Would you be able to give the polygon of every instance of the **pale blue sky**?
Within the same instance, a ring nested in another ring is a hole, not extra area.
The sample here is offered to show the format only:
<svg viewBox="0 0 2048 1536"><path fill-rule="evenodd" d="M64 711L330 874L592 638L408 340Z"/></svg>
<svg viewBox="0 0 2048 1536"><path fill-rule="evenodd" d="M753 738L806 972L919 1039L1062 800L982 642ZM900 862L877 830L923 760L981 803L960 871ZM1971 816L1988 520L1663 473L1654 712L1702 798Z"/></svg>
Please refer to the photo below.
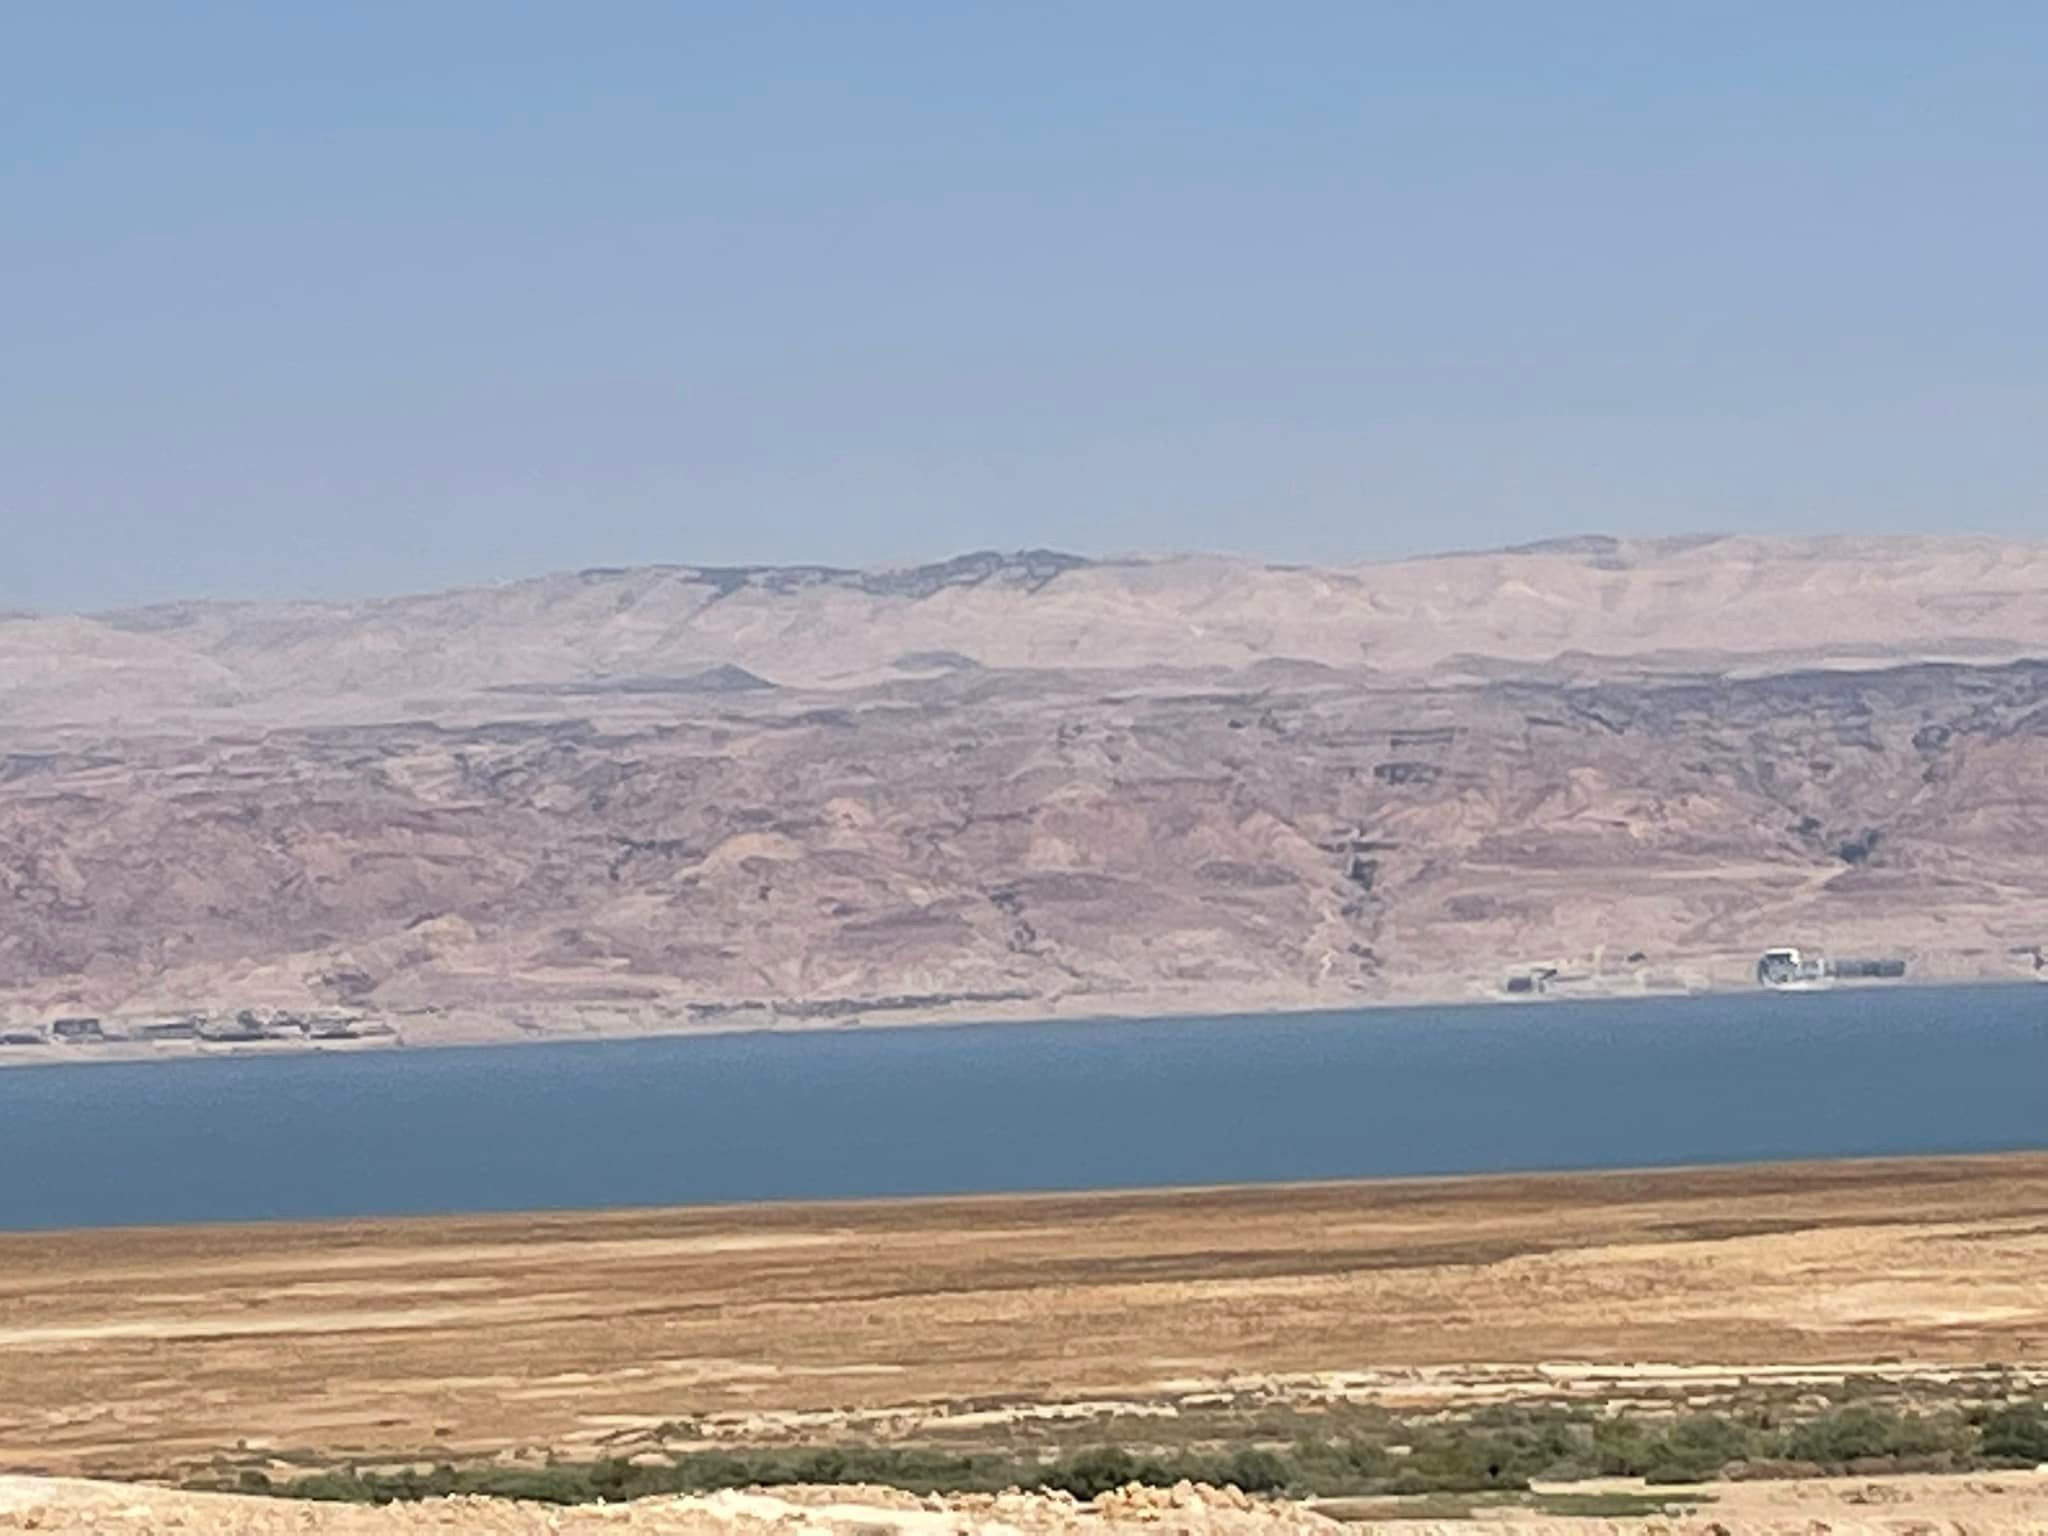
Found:
<svg viewBox="0 0 2048 1536"><path fill-rule="evenodd" d="M592 563L926 559L980 546L1209 548L1332 561L1598 530L1963 528L2048 537L2048 5L1964 0L1280 3L1127 0L789 4L13 0L0 27L0 606L91 607L183 593L261 596L406 590Z"/></svg>

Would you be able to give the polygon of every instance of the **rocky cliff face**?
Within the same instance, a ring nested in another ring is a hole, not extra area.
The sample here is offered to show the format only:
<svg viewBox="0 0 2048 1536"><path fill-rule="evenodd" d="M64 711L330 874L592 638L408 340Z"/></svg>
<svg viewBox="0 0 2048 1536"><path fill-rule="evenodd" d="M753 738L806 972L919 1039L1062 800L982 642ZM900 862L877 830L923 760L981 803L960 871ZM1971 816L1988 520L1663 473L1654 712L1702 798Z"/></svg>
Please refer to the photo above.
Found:
<svg viewBox="0 0 2048 1536"><path fill-rule="evenodd" d="M1095 565L1052 554L982 555L908 572L633 570L351 607L201 605L0 625L0 1019L280 1006L425 1018L467 1012L494 1028L667 1027L786 1018L1213 1009L1497 994L1510 971L1543 966L1561 986L1638 989L1739 982L1770 943L1909 955L1919 976L2027 975L2048 929L2048 663L2048 552L1990 544L1595 543L1326 573L1208 561Z"/></svg>

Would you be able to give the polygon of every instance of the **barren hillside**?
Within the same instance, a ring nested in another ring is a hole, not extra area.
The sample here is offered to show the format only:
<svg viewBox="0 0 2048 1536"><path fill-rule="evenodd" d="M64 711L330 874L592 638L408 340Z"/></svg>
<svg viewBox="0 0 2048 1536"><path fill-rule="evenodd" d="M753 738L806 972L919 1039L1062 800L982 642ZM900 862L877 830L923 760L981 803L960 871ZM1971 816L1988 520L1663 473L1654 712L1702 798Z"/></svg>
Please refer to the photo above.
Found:
<svg viewBox="0 0 2048 1536"><path fill-rule="evenodd" d="M1907 956L1919 977L2030 975L2048 930L2048 624L2048 548L1977 541L1723 540L1632 544L1598 540L1324 572L1210 559L1093 563L1039 551L895 571L668 568L578 573L488 589L350 605L191 605L0 623L0 1021L29 1058L59 1016L159 1023L270 1008L377 1021L409 1039L820 1019L1192 1010L1498 995L1510 973L1555 967L1558 987L1636 990L1740 983L1768 943Z"/></svg>

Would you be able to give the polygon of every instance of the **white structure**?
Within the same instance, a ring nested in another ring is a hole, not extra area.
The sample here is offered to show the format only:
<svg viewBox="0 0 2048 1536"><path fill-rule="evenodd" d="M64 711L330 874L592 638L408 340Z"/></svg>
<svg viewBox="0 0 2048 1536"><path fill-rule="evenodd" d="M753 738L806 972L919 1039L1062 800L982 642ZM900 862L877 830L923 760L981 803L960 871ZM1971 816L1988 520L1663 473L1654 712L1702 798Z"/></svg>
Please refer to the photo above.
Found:
<svg viewBox="0 0 2048 1536"><path fill-rule="evenodd" d="M1822 956L1805 954L1795 946L1767 950L1758 961L1756 975L1761 986L1780 990L1814 990L1828 986L1833 976L1828 963Z"/></svg>

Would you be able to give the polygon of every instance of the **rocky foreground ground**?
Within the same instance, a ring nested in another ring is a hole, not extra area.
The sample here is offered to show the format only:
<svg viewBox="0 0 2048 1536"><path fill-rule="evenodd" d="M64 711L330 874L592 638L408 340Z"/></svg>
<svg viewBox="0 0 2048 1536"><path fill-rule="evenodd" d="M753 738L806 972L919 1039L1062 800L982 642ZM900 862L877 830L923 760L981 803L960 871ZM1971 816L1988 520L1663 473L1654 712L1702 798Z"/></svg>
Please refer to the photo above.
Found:
<svg viewBox="0 0 2048 1536"><path fill-rule="evenodd" d="M643 1532L691 1536L1118 1536L1147 1532L1185 1536L1331 1536L1346 1530L1404 1536L1842 1536L2037 1536L2048 1529L2048 1475L2018 1474L1714 1485L1695 1492L1698 1508L1637 1518L1478 1510L1470 1518L1366 1515L1342 1523L1298 1504L1251 1499L1231 1488L1128 1489L1085 1504L1060 1496L1011 1494L923 1500L884 1488L801 1488L650 1499L619 1505L564 1508L480 1498L449 1498L375 1508L163 1490L78 1480L0 1478L0 1530L72 1532L211 1532L226 1536L392 1536L415 1531L470 1532L502 1536L554 1533Z"/></svg>

